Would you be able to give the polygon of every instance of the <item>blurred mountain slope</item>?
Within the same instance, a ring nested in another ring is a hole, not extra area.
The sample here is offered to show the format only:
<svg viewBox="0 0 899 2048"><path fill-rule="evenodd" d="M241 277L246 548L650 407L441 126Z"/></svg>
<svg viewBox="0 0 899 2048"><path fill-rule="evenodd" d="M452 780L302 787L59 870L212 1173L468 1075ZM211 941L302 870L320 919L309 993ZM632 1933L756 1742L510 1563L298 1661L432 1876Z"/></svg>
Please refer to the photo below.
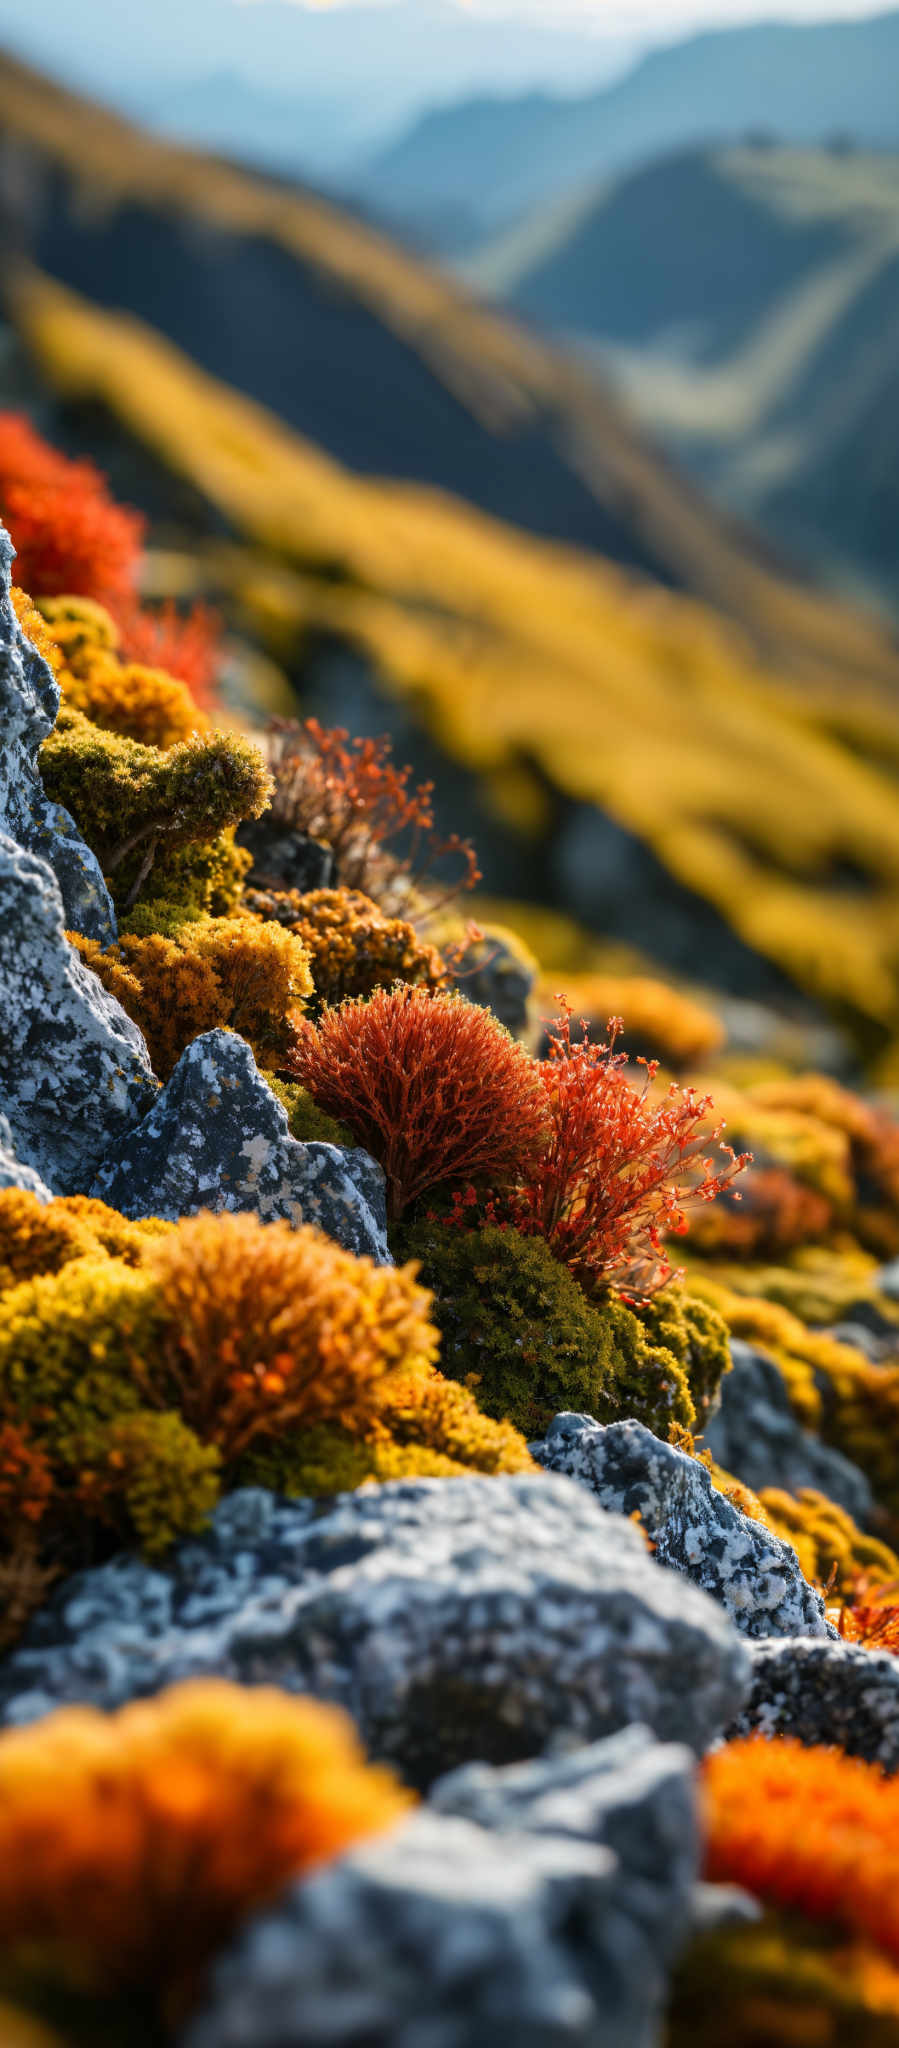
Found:
<svg viewBox="0 0 899 2048"><path fill-rule="evenodd" d="M398 217L433 224L442 210L467 208L485 226L499 227L570 188L588 186L604 173L632 168L678 146L738 138L758 128L796 143L822 143L838 133L873 148L899 148L899 11L857 20L805 24L765 23L701 33L649 52L620 81L571 101L546 93L466 100L421 116L399 140L377 154L368 168L368 198Z"/></svg>
<svg viewBox="0 0 899 2048"><path fill-rule="evenodd" d="M48 381L70 399L103 404L152 455L214 504L231 535L202 543L205 565L302 681L303 648L325 641L356 650L382 692L422 723L445 755L476 776L514 832L538 847L548 894L660 956L702 965L706 979L751 987L770 985L800 990L844 1023L867 1052L881 1050L899 1028L899 973L895 914L899 885L899 716L876 689L847 699L837 666L814 686L787 683L754 655L746 639L693 600L642 583L588 554L526 536L439 492L356 477L260 407L211 378L132 316L112 316L33 273L20 284L17 316Z"/></svg>
<svg viewBox="0 0 899 2048"><path fill-rule="evenodd" d="M804 555L823 572L896 604L899 587L899 390L895 351L899 328L899 157L747 147L734 150L681 153L615 182L568 219L548 213L481 253L468 269L472 283L498 291L515 311L600 352L641 417L702 483L741 516L755 518L797 555Z"/></svg>

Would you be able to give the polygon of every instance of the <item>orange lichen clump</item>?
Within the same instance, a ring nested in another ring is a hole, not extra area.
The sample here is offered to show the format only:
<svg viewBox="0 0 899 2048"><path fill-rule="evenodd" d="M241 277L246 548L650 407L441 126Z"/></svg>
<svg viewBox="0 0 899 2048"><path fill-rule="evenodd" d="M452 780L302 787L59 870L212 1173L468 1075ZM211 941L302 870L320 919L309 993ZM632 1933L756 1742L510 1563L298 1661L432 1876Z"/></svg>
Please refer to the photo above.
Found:
<svg viewBox="0 0 899 2048"><path fill-rule="evenodd" d="M350 1002L326 1011L317 1025L302 1021L288 1068L325 1111L345 1122L386 1171L390 1215L396 1220L410 1204L440 1184L487 1178L494 1182L516 1175L539 1151L547 1126L545 1095L535 1065L492 1016L457 996L403 986L391 992L377 991L368 1003Z"/></svg>
<svg viewBox="0 0 899 2048"><path fill-rule="evenodd" d="M0 1949L6 1962L100 1995L137 1990L170 2019L198 1989L206 1963L246 1916L284 1886L362 1839L396 1825L412 1801L386 1769L367 1765L351 1723L338 1709L269 1689L245 1689L214 1679L179 1684L155 1700L127 1706L111 1717L88 1708L66 1707L31 1726L0 1735Z"/></svg>
<svg viewBox="0 0 899 2048"><path fill-rule="evenodd" d="M730 1742L706 1760L703 1771L707 1878L739 1884L772 1906L795 1911L868 1938L894 1960L899 1959L899 1779L887 1780L875 1766L827 1748L805 1747L793 1739L755 1736Z"/></svg>
<svg viewBox="0 0 899 2048"><path fill-rule="evenodd" d="M74 1259L107 1255L121 1259L128 1265L137 1265L150 1238L169 1232L175 1226L157 1219L129 1220L98 1200L84 1196L59 1197L45 1204L29 1191L16 1188L0 1189L0 1292L43 1273L54 1273Z"/></svg>
<svg viewBox="0 0 899 2048"><path fill-rule="evenodd" d="M386 917L373 900L358 891L341 888L310 892L246 890L243 900L245 909L264 918L278 921L301 939L309 954L317 1005L338 1003L346 999L369 997L377 987L389 988L400 982L437 988L446 982L448 970L438 951L419 937L412 925L402 919Z"/></svg>
<svg viewBox="0 0 899 2048"><path fill-rule="evenodd" d="M139 1376L160 1406L175 1406L202 1441L214 1444L230 1461L258 1437L333 1420L361 1435L376 1419L392 1371L432 1365L438 1349L437 1334L429 1320L430 1295L413 1281L415 1269L378 1266L341 1249L307 1226L293 1231L286 1223L261 1224L253 1215L220 1215L184 1219L172 1235L149 1248L144 1268L152 1278L154 1341L144 1347Z"/></svg>
<svg viewBox="0 0 899 2048"><path fill-rule="evenodd" d="M117 944L103 951L95 942L70 934L83 959L140 1028L149 1050L154 1073L167 1080L185 1047L195 1038L214 1028L231 1028L249 1041L261 1066L278 1067L292 1048L300 1012L312 992L308 953L300 937L278 924L242 917L201 919L181 927L175 939L154 932L145 936L124 933Z"/></svg>

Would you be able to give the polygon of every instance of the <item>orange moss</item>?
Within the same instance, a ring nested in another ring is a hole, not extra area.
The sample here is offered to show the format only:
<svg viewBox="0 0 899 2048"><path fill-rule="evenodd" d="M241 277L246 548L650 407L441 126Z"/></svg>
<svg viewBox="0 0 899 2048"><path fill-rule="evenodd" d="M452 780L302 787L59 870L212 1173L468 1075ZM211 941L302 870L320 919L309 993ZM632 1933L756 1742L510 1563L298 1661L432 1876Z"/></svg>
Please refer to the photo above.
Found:
<svg viewBox="0 0 899 2048"><path fill-rule="evenodd" d="M198 1987L205 1965L246 1916L286 1884L364 1838L394 1826L411 1802L387 1770L367 1765L350 1722L338 1709L278 1692L204 1680L176 1686L156 1699L127 1706L111 1717L83 1707L67 1707L28 1727L0 1734L0 1947L8 1964L20 1963L78 1989L103 1993L138 1992L171 2017Z"/></svg>
<svg viewBox="0 0 899 2048"><path fill-rule="evenodd" d="M10 1188L0 1190L0 1292L43 1273L55 1273L72 1260L105 1253L130 1265L138 1264L150 1239L170 1231L175 1226L157 1219L130 1221L98 1200L83 1196L60 1197L44 1204L30 1191Z"/></svg>
<svg viewBox="0 0 899 2048"><path fill-rule="evenodd" d="M770 1905L796 1911L872 1941L896 1962L899 1955L899 1779L888 1780L872 1765L830 1749L805 1747L792 1739L754 1736L729 1743L706 1760L702 1773L706 1844L705 1871L709 1880L739 1884Z"/></svg>
<svg viewBox="0 0 899 2048"><path fill-rule="evenodd" d="M358 891L342 888L315 892L247 890L242 901L248 911L283 925L304 943L309 955L317 1006L370 997L377 987L390 988L400 982L438 988L447 980L447 969L438 951L420 938L412 925L398 918L386 917L372 899Z"/></svg>

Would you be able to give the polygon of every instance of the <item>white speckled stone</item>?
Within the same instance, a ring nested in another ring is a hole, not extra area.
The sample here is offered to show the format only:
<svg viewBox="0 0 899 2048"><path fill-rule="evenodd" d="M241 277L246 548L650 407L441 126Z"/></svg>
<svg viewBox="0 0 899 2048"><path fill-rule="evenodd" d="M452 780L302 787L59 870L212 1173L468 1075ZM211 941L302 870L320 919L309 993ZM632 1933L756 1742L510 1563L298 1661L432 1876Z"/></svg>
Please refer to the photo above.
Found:
<svg viewBox="0 0 899 2048"><path fill-rule="evenodd" d="M609 1512L627 1515L639 1514L660 1563L682 1573L723 1605L743 1635L829 1637L835 1633L825 1616L823 1599L804 1579L794 1550L766 1528L744 1515L714 1486L705 1465L654 1436L644 1425L632 1419L603 1427L587 1416L561 1415L556 1417L544 1441L531 1447L535 1458L548 1470L565 1473L585 1484Z"/></svg>
<svg viewBox="0 0 899 2048"><path fill-rule="evenodd" d="M172 1220L202 1210L256 1212L264 1221L286 1220L294 1226L313 1225L350 1251L390 1264L386 1232L386 1193L383 1172L366 1152L318 1143L304 1143L291 1138L286 1111L258 1070L250 1046L234 1033L216 1029L196 1039L183 1053L171 1077L143 1122L109 1153L95 1179L90 1192L132 1218L153 1215Z"/></svg>
<svg viewBox="0 0 899 2048"><path fill-rule="evenodd" d="M0 834L0 1105L9 1123L16 1159L33 1170L53 1194L85 1191L108 1147L141 1118L157 1092L146 1047L136 1026L83 963L64 935L64 911L56 878L45 862Z"/></svg>
<svg viewBox="0 0 899 2048"><path fill-rule="evenodd" d="M23 635L9 596L14 549L7 531L0 525L0 830L51 866L58 883L65 913L65 926L109 946L117 935L112 903L96 858L82 839L69 812L46 797L38 767L38 749L55 724L59 706L59 689L50 668Z"/></svg>

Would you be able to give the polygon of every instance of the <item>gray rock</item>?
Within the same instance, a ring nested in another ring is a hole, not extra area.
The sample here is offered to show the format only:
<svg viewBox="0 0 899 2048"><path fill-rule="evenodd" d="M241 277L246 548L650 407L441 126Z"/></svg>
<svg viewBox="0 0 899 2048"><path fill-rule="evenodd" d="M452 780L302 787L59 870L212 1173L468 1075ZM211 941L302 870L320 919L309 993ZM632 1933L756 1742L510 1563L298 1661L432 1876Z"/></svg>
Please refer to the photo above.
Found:
<svg viewBox="0 0 899 2048"><path fill-rule="evenodd" d="M21 1164L14 1155L12 1134L8 1119L0 1114L0 1188L18 1188L35 1194L43 1203L52 1199L51 1192L34 1170Z"/></svg>
<svg viewBox="0 0 899 2048"><path fill-rule="evenodd" d="M850 1310L848 1318L828 1328L825 1334L840 1342L858 1350L874 1364L891 1363L899 1354L899 1328L871 1304L873 1321L859 1318L857 1306Z"/></svg>
<svg viewBox="0 0 899 2048"><path fill-rule="evenodd" d="M218 1507L209 1536L178 1548L165 1571L125 1557L57 1587L19 1647L0 1668L0 1709L10 1721L30 1720L59 1702L83 1699L108 1708L185 1676L216 1673L244 1683L269 1683L335 1700L351 1712L373 1754L391 1759L418 1785L476 1756L500 1764L536 1754L551 1740L586 1743L634 1722L701 1752L738 1709L745 1689L747 1654L719 1606L654 1562L636 1525L605 1514L586 1490L561 1477L537 1474L391 1483L321 1504L282 1501L260 1490L232 1496Z"/></svg>
<svg viewBox="0 0 899 2048"><path fill-rule="evenodd" d="M56 879L47 864L0 834L0 1069L4 1090L2 1108L8 1120L16 1157L40 1176L53 1193L81 1192L88 1186L106 1150L144 1115L157 1090L141 1033L65 939L63 908Z"/></svg>
<svg viewBox="0 0 899 2048"><path fill-rule="evenodd" d="M823 1598L806 1583L792 1548L734 1507L713 1485L706 1466L654 1436L644 1425L632 1419L602 1427L586 1416L560 1415L554 1420L544 1441L531 1447L534 1455L546 1469L565 1473L589 1487L605 1509L614 1514L639 1515L654 1548L657 1562L681 1573L723 1605L743 1635L826 1636L833 1632L825 1617Z"/></svg>
<svg viewBox="0 0 899 2048"><path fill-rule="evenodd" d="M793 1413L782 1373L773 1359L739 1339L731 1339L732 1369L722 1378L718 1406L703 1428L703 1440L718 1464L755 1491L771 1486L796 1494L807 1488L816 1489L848 1511L859 1524L867 1523L874 1501L868 1479L847 1457L823 1445L799 1425Z"/></svg>
<svg viewBox="0 0 899 2048"><path fill-rule="evenodd" d="M492 2048L502 2038L522 2048L649 2048L657 2038L669 1967L688 1934L698 1847L689 1751L656 1745L643 1730L634 1729L562 1761L546 1761L508 1772L477 1765L437 1787L439 1811L426 1809L290 1892L247 1930L214 1969L209 2007L188 2030L184 2048Z"/></svg>
<svg viewBox="0 0 899 2048"><path fill-rule="evenodd" d="M38 750L55 724L59 707L59 689L51 670L23 634L9 597L14 550L7 531L0 525L0 830L47 863L56 875L64 908L65 926L108 946L117 937L112 903L96 858L82 839L70 814L47 797L38 768Z"/></svg>
<svg viewBox="0 0 899 2048"><path fill-rule="evenodd" d="M876 1277L877 1289L890 1300L899 1302L899 1258L896 1258L880 1269Z"/></svg>
<svg viewBox="0 0 899 2048"><path fill-rule="evenodd" d="M386 1196L383 1172L365 1151L297 1141L290 1136L286 1111L259 1072L249 1045L234 1033L219 1029L206 1033L188 1046L145 1120L109 1152L90 1191L129 1217L157 1216L173 1220L201 1209L256 1212L263 1220L287 1219L294 1227L311 1223L353 1253L366 1254L381 1264L391 1262L386 1235Z"/></svg>
<svg viewBox="0 0 899 2048"><path fill-rule="evenodd" d="M838 1639L826 1642L782 1641L750 1645L753 1675L750 1697L730 1733L792 1736L806 1744L836 1745L893 1773L899 1768L899 1658Z"/></svg>
<svg viewBox="0 0 899 2048"><path fill-rule="evenodd" d="M488 931L483 939L468 942L455 965L454 976L463 994L471 1003L491 1011L513 1036L524 1037L531 1025L530 1003L537 978L537 970L521 947L517 948L496 931Z"/></svg>

